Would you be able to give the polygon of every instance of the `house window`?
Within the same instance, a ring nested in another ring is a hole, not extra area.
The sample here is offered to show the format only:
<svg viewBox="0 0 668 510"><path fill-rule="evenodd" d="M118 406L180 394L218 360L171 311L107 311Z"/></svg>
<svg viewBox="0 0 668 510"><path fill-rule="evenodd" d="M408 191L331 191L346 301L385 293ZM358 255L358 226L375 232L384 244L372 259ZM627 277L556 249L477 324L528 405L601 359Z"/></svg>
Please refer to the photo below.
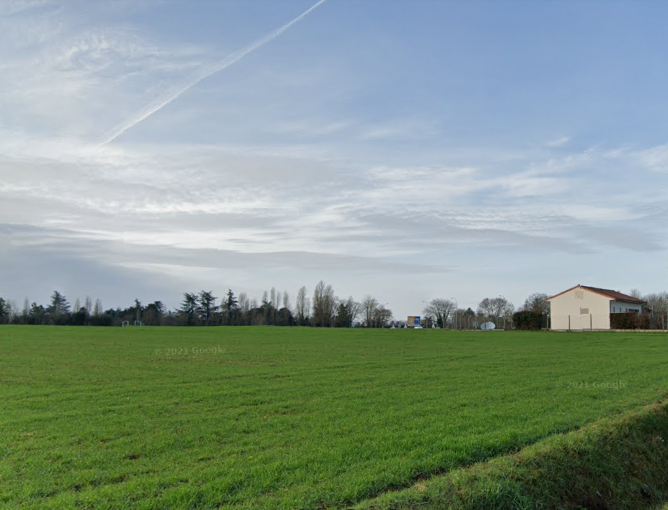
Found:
<svg viewBox="0 0 668 510"><path fill-rule="evenodd" d="M580 313L581 315L585 315L589 314L589 308L580 308Z"/></svg>

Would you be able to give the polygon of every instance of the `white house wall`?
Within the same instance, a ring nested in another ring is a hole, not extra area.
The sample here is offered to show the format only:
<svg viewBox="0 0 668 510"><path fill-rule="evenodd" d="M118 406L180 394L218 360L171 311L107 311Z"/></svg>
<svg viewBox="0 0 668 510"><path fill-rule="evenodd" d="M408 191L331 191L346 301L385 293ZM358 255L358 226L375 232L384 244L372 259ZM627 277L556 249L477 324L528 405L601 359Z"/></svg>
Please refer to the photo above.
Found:
<svg viewBox="0 0 668 510"><path fill-rule="evenodd" d="M551 329L564 330L610 329L610 323L611 299L596 293L580 288L574 288L567 292L555 297L550 300Z"/></svg>

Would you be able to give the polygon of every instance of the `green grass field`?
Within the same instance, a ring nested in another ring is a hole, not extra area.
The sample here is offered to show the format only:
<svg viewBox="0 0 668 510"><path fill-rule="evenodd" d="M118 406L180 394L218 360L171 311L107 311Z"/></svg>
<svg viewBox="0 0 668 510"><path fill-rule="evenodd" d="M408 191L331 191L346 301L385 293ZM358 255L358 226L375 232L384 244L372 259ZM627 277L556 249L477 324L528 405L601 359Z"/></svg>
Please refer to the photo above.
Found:
<svg viewBox="0 0 668 510"><path fill-rule="evenodd" d="M410 486L418 479L508 452L554 433L574 429L600 418L644 405L668 394L668 338L665 334L482 332L260 328L128 328L14 327L0 327L0 508L188 509L201 508L305 509L342 508L392 489Z"/></svg>

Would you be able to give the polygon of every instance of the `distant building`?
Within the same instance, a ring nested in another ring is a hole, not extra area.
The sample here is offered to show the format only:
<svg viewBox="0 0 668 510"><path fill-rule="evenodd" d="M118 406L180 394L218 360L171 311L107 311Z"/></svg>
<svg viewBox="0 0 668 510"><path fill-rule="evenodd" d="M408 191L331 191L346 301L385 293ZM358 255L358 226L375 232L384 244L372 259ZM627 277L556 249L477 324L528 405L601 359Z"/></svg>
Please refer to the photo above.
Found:
<svg viewBox="0 0 668 510"><path fill-rule="evenodd" d="M614 313L641 312L644 301L617 291L587 286L578 285L549 298L550 310L551 330L581 330L594 329L603 330L610 329L610 314Z"/></svg>

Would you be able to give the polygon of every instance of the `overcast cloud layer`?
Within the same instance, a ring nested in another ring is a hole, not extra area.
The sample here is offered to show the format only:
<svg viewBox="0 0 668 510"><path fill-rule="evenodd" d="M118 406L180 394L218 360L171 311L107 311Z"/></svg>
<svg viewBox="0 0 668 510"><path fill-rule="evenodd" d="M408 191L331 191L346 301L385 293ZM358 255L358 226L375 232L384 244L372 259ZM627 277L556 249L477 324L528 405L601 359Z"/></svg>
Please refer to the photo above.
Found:
<svg viewBox="0 0 668 510"><path fill-rule="evenodd" d="M650 292L665 289L668 173L667 32L660 26L668 11L660 2L389 2L329 0L276 38L221 71L207 75L215 66L299 16L315 3L300 0L275 2L61 2L19 0L0 3L0 296L42 302L57 288L70 298L99 297L107 307L160 299L175 308L183 292L210 289L220 296L229 288L257 297L272 286L292 293L325 279L340 296L372 294L401 316L421 311L424 299L455 297L462 307L475 307L482 298L503 295L519 305L532 292L556 293L577 284Z"/></svg>

